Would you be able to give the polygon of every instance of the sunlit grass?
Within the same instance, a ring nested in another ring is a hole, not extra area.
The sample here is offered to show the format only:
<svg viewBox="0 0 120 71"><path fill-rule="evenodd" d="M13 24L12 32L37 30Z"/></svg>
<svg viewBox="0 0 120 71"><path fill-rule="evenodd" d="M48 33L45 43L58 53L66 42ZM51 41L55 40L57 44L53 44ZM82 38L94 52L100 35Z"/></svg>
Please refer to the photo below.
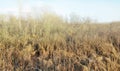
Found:
<svg viewBox="0 0 120 71"><path fill-rule="evenodd" d="M1 15L0 22L0 70L5 71L35 71L39 70L46 71L80 71L78 70L85 71L114 71L119 71L120 69L120 40L120 26L119 22L110 24L101 24L93 22L91 22L87 20L80 22L80 21L76 23L70 22L65 22L67 21L57 15L48 13L43 15L39 18L35 18L31 17L23 18L20 19L14 16L7 16ZM19 21L21 21L21 26L19 29Z"/></svg>

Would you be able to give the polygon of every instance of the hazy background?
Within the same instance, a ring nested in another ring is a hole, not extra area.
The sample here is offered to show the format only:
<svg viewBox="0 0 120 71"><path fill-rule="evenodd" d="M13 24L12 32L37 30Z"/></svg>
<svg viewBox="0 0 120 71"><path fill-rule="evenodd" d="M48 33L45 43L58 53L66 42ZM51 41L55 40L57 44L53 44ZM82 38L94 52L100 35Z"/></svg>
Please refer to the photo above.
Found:
<svg viewBox="0 0 120 71"><path fill-rule="evenodd" d="M0 14L11 14L18 15L19 13L19 8L21 8L21 11L23 15L28 14L28 15L31 14L36 15L42 11L42 12L47 11L51 11L55 12L60 15L63 16L67 17L68 15L73 14L73 13L78 15L82 17L89 17L94 20L96 20L100 22L104 22L119 21L120 19L120 0L22 0L20 1L22 2L18 2L21 0L18 1L19 0L0 0Z"/></svg>

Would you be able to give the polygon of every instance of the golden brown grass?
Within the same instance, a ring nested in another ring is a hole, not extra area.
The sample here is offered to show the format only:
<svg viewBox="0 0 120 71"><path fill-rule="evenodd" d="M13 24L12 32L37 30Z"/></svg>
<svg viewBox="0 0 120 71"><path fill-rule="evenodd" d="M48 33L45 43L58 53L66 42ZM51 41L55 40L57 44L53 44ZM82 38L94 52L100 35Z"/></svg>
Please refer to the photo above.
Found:
<svg viewBox="0 0 120 71"><path fill-rule="evenodd" d="M7 19L6 18L6 17L1 19L0 22L0 71L120 71L120 24L119 22L108 24L99 24L87 22L86 24L73 23L67 22L58 16L51 14L46 14L41 17L36 19L31 17L26 19L22 18L21 21L21 27L19 30L19 19L13 16L12 16Z"/></svg>

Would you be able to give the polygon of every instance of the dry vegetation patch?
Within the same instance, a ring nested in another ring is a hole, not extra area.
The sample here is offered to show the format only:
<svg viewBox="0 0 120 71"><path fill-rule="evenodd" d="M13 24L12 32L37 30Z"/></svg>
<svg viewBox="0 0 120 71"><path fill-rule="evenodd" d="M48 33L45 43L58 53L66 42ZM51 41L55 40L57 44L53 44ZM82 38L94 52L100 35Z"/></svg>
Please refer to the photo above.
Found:
<svg viewBox="0 0 120 71"><path fill-rule="evenodd" d="M47 15L39 19L30 18L26 19L21 19L21 28L18 29L18 21L20 20L15 17L11 17L6 21L2 20L0 24L0 70L3 71L120 71L120 23L104 24L98 24L90 23L82 24L76 23L72 24L69 22L64 21L63 19L57 16L51 15Z"/></svg>

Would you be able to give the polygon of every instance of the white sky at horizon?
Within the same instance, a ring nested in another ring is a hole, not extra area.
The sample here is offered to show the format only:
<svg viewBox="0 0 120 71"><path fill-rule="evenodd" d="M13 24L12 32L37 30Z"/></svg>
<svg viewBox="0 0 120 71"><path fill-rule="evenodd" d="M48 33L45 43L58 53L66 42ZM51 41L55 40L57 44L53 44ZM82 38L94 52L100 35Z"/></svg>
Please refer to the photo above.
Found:
<svg viewBox="0 0 120 71"><path fill-rule="evenodd" d="M97 20L101 22L107 22L116 21L120 21L120 1L118 0L98 0L100 1L96 0L21 0L22 6L21 5L22 9L23 14L24 13L31 14L29 13L34 13L38 11L38 12L42 10L44 10L44 8L55 12L56 13L60 15L66 16L72 13L76 13L78 15L82 17L89 17L93 19ZM18 6L19 8L18 1L16 0L0 0L0 14L13 14L18 15L19 11L19 10Z"/></svg>

